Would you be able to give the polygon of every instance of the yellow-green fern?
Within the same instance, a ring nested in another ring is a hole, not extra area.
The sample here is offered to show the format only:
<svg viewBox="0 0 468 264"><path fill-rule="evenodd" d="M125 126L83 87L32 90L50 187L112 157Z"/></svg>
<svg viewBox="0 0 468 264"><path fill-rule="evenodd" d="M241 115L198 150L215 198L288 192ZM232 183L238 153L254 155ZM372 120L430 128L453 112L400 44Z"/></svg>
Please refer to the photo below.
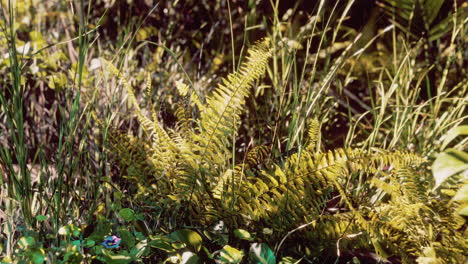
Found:
<svg viewBox="0 0 468 264"><path fill-rule="evenodd" d="M309 123L309 131L305 149L286 158L284 163L278 164L267 158L269 154L268 147L262 146L252 149L238 165L232 164L232 146L233 136L238 129L246 98L251 92L251 88L264 72L271 54L269 39L257 43L249 52L247 59L238 72L229 74L204 102L187 86L177 83L181 95L189 97L187 106L196 106L200 114L199 118L192 118L192 113L198 113L180 106L175 114L179 119L175 129L166 128L158 121L155 112L150 119L139 106L131 87L113 66L109 64L111 71L122 79L139 122L149 138L136 142L136 149L121 137L112 145L119 156L120 163L126 168L132 167L141 175L148 176L157 181L157 197L168 197L176 203L182 204L190 215L186 215L192 223L209 224L222 219L228 226L258 229L264 227L274 229L277 238L286 232L306 223L314 223L312 230L328 241L320 251L330 245L336 250L336 243L342 250L355 246L371 249L382 258L397 256L405 263L414 263L418 257L435 253L434 259L446 259L454 263L461 263L467 243L460 230L465 221L458 216L431 191L431 187L420 168L425 160L416 154L402 151L390 151L381 149L339 148L325 151L319 145L321 124L315 119ZM343 241L352 238L356 241L352 243ZM261 168L255 167L261 163L267 163ZM305 237L315 237L306 231ZM333 208L328 204L334 200Z"/></svg>

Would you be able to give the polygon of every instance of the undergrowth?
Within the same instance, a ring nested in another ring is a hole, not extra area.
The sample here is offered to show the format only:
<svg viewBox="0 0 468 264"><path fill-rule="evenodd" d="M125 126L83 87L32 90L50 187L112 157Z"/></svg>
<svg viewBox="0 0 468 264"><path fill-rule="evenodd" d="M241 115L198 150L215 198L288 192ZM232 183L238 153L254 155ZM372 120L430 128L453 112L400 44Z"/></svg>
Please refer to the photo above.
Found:
<svg viewBox="0 0 468 264"><path fill-rule="evenodd" d="M467 256L467 137L466 112L468 83L466 67L467 5L463 1L355 0L306 2L268 1L23 1L1 0L0 47L4 55L0 60L0 259L2 263L402 263L465 263Z"/></svg>

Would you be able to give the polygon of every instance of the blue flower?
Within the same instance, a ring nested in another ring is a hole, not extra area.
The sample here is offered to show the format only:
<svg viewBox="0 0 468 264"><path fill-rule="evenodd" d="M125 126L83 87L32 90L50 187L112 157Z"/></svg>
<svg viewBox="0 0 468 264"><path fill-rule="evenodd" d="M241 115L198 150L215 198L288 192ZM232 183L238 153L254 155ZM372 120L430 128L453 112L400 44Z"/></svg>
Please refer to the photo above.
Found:
<svg viewBox="0 0 468 264"><path fill-rule="evenodd" d="M112 236L107 236L105 240L101 243L104 247L109 248L115 248L119 247L121 240L122 239L114 235Z"/></svg>

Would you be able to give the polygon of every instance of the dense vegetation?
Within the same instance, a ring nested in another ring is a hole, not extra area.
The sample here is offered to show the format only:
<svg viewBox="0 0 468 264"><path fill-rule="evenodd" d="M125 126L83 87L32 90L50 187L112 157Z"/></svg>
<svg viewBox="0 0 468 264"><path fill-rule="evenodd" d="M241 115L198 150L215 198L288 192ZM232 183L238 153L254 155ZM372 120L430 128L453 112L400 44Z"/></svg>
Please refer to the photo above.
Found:
<svg viewBox="0 0 468 264"><path fill-rule="evenodd" d="M459 0L385 0L295 1L213 0L159 1L148 0L42 1L0 0L2 10L0 19L0 131L0 262L5 263L417 263L422 264L465 263L468 255L468 158L467 147L468 57L468 4Z"/></svg>

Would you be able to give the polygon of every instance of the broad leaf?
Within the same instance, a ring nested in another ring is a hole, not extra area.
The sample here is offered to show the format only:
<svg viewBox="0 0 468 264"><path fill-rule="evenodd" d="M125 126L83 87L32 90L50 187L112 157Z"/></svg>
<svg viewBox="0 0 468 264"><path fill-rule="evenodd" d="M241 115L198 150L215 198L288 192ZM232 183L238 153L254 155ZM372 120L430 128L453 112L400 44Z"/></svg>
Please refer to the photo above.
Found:
<svg viewBox="0 0 468 264"><path fill-rule="evenodd" d="M195 254L193 252L187 251L182 254L182 258L180 263L183 264L195 264L202 263L200 257L199 257Z"/></svg>
<svg viewBox="0 0 468 264"><path fill-rule="evenodd" d="M126 221L129 222L134 220L135 218L135 213L132 209L128 208L124 208L119 211L118 215Z"/></svg>
<svg viewBox="0 0 468 264"><path fill-rule="evenodd" d="M40 249L36 249L31 252L30 253L30 259L33 264L40 264L44 263L45 259L45 252L42 248Z"/></svg>
<svg viewBox="0 0 468 264"><path fill-rule="evenodd" d="M134 259L133 257L126 254L113 254L109 251L104 249L102 251L104 258L105 263L112 264L128 264L135 260Z"/></svg>
<svg viewBox="0 0 468 264"><path fill-rule="evenodd" d="M468 216L468 184L465 184L464 186L460 188L460 189L453 198L453 200L462 203L457 212L461 215Z"/></svg>
<svg viewBox="0 0 468 264"><path fill-rule="evenodd" d="M221 259L222 263L239 263L241 262L243 257L244 257L244 252L228 245L225 245L221 251L219 259L220 261Z"/></svg>
<svg viewBox="0 0 468 264"><path fill-rule="evenodd" d="M27 237L21 237L18 244L21 247L19 248L26 249L32 247L35 245L35 241L34 237L29 236Z"/></svg>
<svg viewBox="0 0 468 264"><path fill-rule="evenodd" d="M178 230L174 232L169 235L170 238L176 241L184 243L189 246L190 246L197 252L199 252L201 248L202 244L202 237L195 231L188 229L181 229L183 230Z"/></svg>
<svg viewBox="0 0 468 264"><path fill-rule="evenodd" d="M468 125L463 125L465 126L459 126L452 129L448 131L442 144L442 150L446 148L449 143L458 136L461 135L467 135L468 137Z"/></svg>
<svg viewBox="0 0 468 264"><path fill-rule="evenodd" d="M464 205L466 206L462 206L460 210L459 209L458 214L465 216L468 216L468 205Z"/></svg>
<svg viewBox="0 0 468 264"><path fill-rule="evenodd" d="M464 186L460 188L460 189L457 193L453 198L453 200L461 202L468 202L468 184L465 184Z"/></svg>
<svg viewBox="0 0 468 264"><path fill-rule="evenodd" d="M170 242L162 238L158 238L152 240L148 243L151 247L159 249L164 251L170 253L174 252L175 250L172 246Z"/></svg>
<svg viewBox="0 0 468 264"><path fill-rule="evenodd" d="M257 264L276 264L276 258L273 251L269 248L267 244L263 243L255 243L251 245L251 254L255 260Z"/></svg>
<svg viewBox="0 0 468 264"><path fill-rule="evenodd" d="M444 152L439 154L434 163L432 167L432 171L436 182L434 189L438 188L445 180L454 175L468 169L468 154L462 151L454 149L449 149Z"/></svg>
<svg viewBox="0 0 468 264"><path fill-rule="evenodd" d="M252 235L247 231L243 229L238 229L234 230L234 235L240 239L245 240L252 241L253 239Z"/></svg>

